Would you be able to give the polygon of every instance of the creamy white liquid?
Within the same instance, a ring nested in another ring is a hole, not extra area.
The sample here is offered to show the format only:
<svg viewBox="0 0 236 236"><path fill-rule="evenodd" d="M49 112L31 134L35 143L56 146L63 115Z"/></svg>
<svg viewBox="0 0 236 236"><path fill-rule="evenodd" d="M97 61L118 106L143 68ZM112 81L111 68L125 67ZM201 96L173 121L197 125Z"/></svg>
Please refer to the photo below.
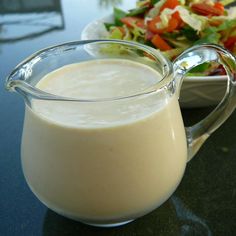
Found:
<svg viewBox="0 0 236 236"><path fill-rule="evenodd" d="M26 107L22 147L22 163L25 176L33 192L49 207L62 214L82 221L104 223L117 222L136 218L154 209L166 200L175 190L181 179L185 168L187 156L186 138L177 98L164 91L155 94L114 101L90 103L48 101L38 100L32 102L32 108ZM36 86L40 89L57 95L82 99L89 99L127 96L143 91L156 84L161 76L154 70L138 63L125 60L114 59L112 60L100 60L66 66L45 76Z"/></svg>

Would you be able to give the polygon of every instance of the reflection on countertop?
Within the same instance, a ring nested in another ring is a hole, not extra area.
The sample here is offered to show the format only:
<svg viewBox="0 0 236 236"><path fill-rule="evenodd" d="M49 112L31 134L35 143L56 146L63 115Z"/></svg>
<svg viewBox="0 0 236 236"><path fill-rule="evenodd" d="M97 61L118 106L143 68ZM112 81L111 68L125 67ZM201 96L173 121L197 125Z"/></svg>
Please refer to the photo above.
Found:
<svg viewBox="0 0 236 236"><path fill-rule="evenodd" d="M185 205L181 199L174 195L167 201L167 203L156 210L149 214L128 224L121 227L109 228L98 228L86 225L66 218L57 214L50 210L47 211L45 216L43 230L43 236L48 236L53 235L62 236L66 234L73 236L79 235L94 236L106 236L135 235L156 236L156 232L159 232L159 235L166 236L172 235L185 236L211 236L213 235L209 227L205 221L196 215ZM148 229L144 225L149 225Z"/></svg>
<svg viewBox="0 0 236 236"><path fill-rule="evenodd" d="M38 1L28 0L17 0L11 1L11 4L8 4L8 1L4 0L0 0L0 43L8 43L40 36L56 30L63 30L65 25L64 24L64 19L60 0L42 0Z"/></svg>

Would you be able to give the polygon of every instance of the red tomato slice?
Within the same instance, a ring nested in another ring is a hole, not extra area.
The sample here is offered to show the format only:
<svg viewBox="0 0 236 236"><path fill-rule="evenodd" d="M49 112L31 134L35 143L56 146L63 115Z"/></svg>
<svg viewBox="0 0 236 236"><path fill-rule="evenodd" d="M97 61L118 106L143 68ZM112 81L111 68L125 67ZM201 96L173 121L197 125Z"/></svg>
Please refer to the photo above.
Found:
<svg viewBox="0 0 236 236"><path fill-rule="evenodd" d="M226 48L231 51L233 50L235 45L236 45L236 36L233 36L229 37L226 41L225 43L224 41L224 44L225 48Z"/></svg>
<svg viewBox="0 0 236 236"><path fill-rule="evenodd" d="M219 16L224 14L224 11L223 11L217 7L209 5L202 3L194 3L196 4L192 4L191 7L192 10L197 13L205 16Z"/></svg>
<svg viewBox="0 0 236 236"><path fill-rule="evenodd" d="M151 41L155 47L161 49L159 50L164 51L172 49L172 48L164 39L163 40L159 34L155 34Z"/></svg>
<svg viewBox="0 0 236 236"><path fill-rule="evenodd" d="M176 29L177 29L180 23L180 21L174 17L172 16L169 21L168 24L168 26L164 28L157 28L156 24L160 22L161 22L160 16L155 17L153 20L152 20L147 23L148 29L149 30L154 33L161 34L167 32L172 32Z"/></svg>
<svg viewBox="0 0 236 236"><path fill-rule="evenodd" d="M161 11L165 9L165 8L174 9L177 5L178 7L179 3L178 0L167 0L162 6L160 10Z"/></svg>
<svg viewBox="0 0 236 236"><path fill-rule="evenodd" d="M149 30L154 33L160 33L159 30L158 28L157 30L156 24L161 21L160 16L156 16L156 17L152 19L152 20L147 22L147 26L148 30Z"/></svg>
<svg viewBox="0 0 236 236"><path fill-rule="evenodd" d="M214 7L222 11L223 14L225 10L224 8L224 5L222 3L218 2L217 1L214 5Z"/></svg>

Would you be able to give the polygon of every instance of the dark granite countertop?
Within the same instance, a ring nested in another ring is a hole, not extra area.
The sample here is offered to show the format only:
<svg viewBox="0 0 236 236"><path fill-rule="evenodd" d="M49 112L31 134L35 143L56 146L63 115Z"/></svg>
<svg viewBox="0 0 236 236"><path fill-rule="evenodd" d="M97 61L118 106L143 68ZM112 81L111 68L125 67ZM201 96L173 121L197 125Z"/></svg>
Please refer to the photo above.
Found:
<svg viewBox="0 0 236 236"><path fill-rule="evenodd" d="M36 198L27 186L22 172L20 158L20 146L24 112L24 101L15 94L10 94L4 90L4 81L6 77L18 63L37 50L56 44L79 39L81 31L86 24L93 20L107 15L112 12L112 3L124 9L128 9L134 6L135 1L110 0L93 0L89 1L81 0L43 0L39 1L27 0L15 0L11 1L0 1L0 137L0 236L35 236L40 235L47 236L74 235L147 236L155 236L159 235L166 236L190 235L209 236L231 236L236 235L236 112L231 116L222 127L210 137L192 161L188 165L182 182L171 198L160 207L151 213L124 226L110 229L91 227L82 224L65 218L48 209L40 202ZM185 123L189 124L198 120L209 112L212 108L182 110Z"/></svg>

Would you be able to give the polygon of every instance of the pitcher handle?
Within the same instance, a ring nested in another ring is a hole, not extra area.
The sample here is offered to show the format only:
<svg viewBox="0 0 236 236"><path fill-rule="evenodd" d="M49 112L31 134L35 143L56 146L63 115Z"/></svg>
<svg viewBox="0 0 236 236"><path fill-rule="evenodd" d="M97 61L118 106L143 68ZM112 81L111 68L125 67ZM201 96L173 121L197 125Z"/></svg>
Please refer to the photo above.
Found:
<svg viewBox="0 0 236 236"><path fill-rule="evenodd" d="M224 123L234 110L236 106L236 60L234 56L229 52L223 48L217 45L207 44L195 46L185 51L179 56L178 56L174 62L174 75L178 84L178 93L180 90L181 86L184 77L188 71L200 64L207 62L216 62L224 66L225 70L227 74L227 87L226 92L222 100L212 112L205 118L191 127L185 127L186 131L187 142L188 148L188 162L194 156L202 145L211 134Z"/></svg>

